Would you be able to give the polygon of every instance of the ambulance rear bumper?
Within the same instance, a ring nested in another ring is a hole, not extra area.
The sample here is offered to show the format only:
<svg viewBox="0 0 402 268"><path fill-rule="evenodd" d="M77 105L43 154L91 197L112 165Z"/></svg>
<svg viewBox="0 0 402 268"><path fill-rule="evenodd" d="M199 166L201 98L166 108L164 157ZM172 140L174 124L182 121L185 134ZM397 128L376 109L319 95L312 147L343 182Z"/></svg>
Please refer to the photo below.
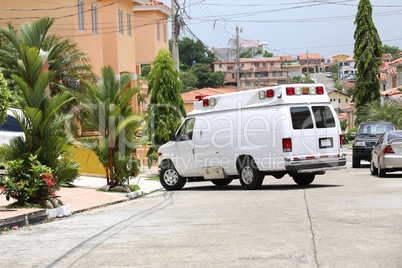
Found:
<svg viewBox="0 0 402 268"><path fill-rule="evenodd" d="M291 158L285 159L285 167L288 172L307 173L319 173L325 171L333 170L346 169L345 164L346 166L346 159L345 155L342 155L338 157L329 158L321 159L323 158L313 159L299 159Z"/></svg>

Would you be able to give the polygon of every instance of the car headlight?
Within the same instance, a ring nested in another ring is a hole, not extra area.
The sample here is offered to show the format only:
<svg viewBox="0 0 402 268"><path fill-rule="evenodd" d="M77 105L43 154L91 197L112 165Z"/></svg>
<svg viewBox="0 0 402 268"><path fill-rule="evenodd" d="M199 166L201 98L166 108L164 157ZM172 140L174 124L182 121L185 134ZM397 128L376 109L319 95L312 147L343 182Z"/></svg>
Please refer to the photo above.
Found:
<svg viewBox="0 0 402 268"><path fill-rule="evenodd" d="M364 147L365 146L365 142L363 141L355 141L354 145L360 147Z"/></svg>

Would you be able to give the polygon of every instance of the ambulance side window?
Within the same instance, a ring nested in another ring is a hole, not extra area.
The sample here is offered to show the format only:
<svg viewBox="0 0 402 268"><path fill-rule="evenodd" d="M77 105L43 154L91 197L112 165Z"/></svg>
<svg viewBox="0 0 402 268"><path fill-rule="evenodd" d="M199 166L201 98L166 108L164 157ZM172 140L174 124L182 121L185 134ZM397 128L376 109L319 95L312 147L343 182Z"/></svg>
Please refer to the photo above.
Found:
<svg viewBox="0 0 402 268"><path fill-rule="evenodd" d="M189 118L191 119L187 119L182 125L178 132L177 141L183 141L192 140L195 118Z"/></svg>
<svg viewBox="0 0 402 268"><path fill-rule="evenodd" d="M290 107L293 129L309 129L313 128L313 124L312 117L310 110L308 107L292 107L291 109Z"/></svg>
<svg viewBox="0 0 402 268"><path fill-rule="evenodd" d="M326 128L335 127L335 121L332 113L329 107L327 106L316 106L312 108L315 120L316 126L318 128Z"/></svg>

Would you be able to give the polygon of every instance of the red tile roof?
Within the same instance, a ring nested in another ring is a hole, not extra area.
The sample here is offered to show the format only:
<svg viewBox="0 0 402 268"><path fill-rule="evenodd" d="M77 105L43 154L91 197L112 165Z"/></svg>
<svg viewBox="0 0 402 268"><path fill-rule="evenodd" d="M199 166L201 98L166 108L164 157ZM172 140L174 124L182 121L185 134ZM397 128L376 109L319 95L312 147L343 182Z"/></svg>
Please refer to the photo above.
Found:
<svg viewBox="0 0 402 268"><path fill-rule="evenodd" d="M309 52L308 57L310 59L321 59L321 57L319 53L312 53L310 54ZM305 54L299 54L298 56L299 60L305 60L307 59L307 55Z"/></svg>
<svg viewBox="0 0 402 268"><path fill-rule="evenodd" d="M148 5L164 5L164 3L160 1L154 0L150 0L150 1L145 4Z"/></svg>
<svg viewBox="0 0 402 268"><path fill-rule="evenodd" d="M291 56L280 56L281 61L287 60L288 61L292 61L293 59L293 57Z"/></svg>
<svg viewBox="0 0 402 268"><path fill-rule="evenodd" d="M402 97L402 92L398 90L402 87L395 87L397 88L393 88L385 91L381 91L381 95L386 96L386 95L396 97Z"/></svg>
<svg viewBox="0 0 402 268"><path fill-rule="evenodd" d="M383 54L382 57L383 60L392 60L393 58L391 54L389 53L385 54Z"/></svg>
<svg viewBox="0 0 402 268"><path fill-rule="evenodd" d="M240 62L243 63L250 63L259 62L257 63L264 62L282 62L281 58L278 56L273 56L275 57L256 58L240 58ZM230 63L236 63L236 61L223 61L219 62L213 62L213 64Z"/></svg>
<svg viewBox="0 0 402 268"><path fill-rule="evenodd" d="M218 95L223 94L232 93L237 91L237 88L235 87L231 88L205 88L188 92L181 94L184 101L196 101L196 96L202 96L207 95L209 96L214 95Z"/></svg>
<svg viewBox="0 0 402 268"><path fill-rule="evenodd" d="M338 114L338 119L340 120L347 119L347 113L342 113Z"/></svg>

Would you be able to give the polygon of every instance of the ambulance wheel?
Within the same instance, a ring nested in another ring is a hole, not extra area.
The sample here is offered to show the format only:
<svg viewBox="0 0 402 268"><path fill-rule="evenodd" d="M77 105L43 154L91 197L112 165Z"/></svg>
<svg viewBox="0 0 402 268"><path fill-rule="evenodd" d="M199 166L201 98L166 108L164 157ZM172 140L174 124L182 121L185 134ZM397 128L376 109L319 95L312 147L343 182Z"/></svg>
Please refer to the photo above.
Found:
<svg viewBox="0 0 402 268"><path fill-rule="evenodd" d="M219 179L211 180L211 182L217 186L225 186L231 183L232 181L233 180L229 178L227 179Z"/></svg>
<svg viewBox="0 0 402 268"><path fill-rule="evenodd" d="M239 178L243 189L248 190L252 190L260 188L262 184L264 176L264 174L259 171L257 166L256 165L254 160L249 158L245 158L240 164L239 173Z"/></svg>
<svg viewBox="0 0 402 268"><path fill-rule="evenodd" d="M311 184L313 182L315 178L315 174L311 174L307 173L309 174L296 174L292 176L293 180L299 185L303 186Z"/></svg>
<svg viewBox="0 0 402 268"><path fill-rule="evenodd" d="M167 190L180 190L185 184L186 183L186 179L180 176L173 164L173 163L169 162L165 162L161 165L161 169L159 177L160 177L160 181L163 187Z"/></svg>

